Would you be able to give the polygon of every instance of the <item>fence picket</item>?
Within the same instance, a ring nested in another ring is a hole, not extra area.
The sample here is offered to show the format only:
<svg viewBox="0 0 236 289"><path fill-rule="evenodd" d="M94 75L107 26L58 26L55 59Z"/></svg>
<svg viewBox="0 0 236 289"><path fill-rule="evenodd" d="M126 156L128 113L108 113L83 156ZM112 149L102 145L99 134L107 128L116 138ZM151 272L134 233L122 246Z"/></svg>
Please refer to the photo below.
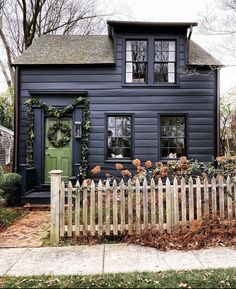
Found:
<svg viewBox="0 0 236 289"><path fill-rule="evenodd" d="M61 182L60 197L59 212L59 216L60 222L59 220L60 226L60 237L64 237L65 233L65 185L63 181Z"/></svg>
<svg viewBox="0 0 236 289"><path fill-rule="evenodd" d="M162 232L163 230L164 217L163 212L163 184L161 178L159 178L158 183L158 199L159 215L159 227Z"/></svg>
<svg viewBox="0 0 236 289"><path fill-rule="evenodd" d="M105 202L106 206L106 235L110 235L110 184L108 179L106 182L106 187L105 191L106 197L106 204Z"/></svg>
<svg viewBox="0 0 236 289"><path fill-rule="evenodd" d="M189 220L191 223L194 219L194 203L193 188L193 180L191 176L189 179L188 185L189 183Z"/></svg>
<svg viewBox="0 0 236 289"><path fill-rule="evenodd" d="M228 216L228 220L232 220L233 215L232 212L232 185L230 177L228 175L227 180L227 202Z"/></svg>
<svg viewBox="0 0 236 289"><path fill-rule="evenodd" d="M94 236L95 234L95 208L96 210L95 203L95 183L92 179L91 185L90 200L90 227L91 235Z"/></svg>
<svg viewBox="0 0 236 289"><path fill-rule="evenodd" d="M120 202L120 211L121 227L121 233L122 235L125 231L125 191L123 178L120 183L120 193L121 197Z"/></svg>
<svg viewBox="0 0 236 289"><path fill-rule="evenodd" d="M156 195L155 182L153 178L151 180L151 224L152 228L155 228L156 226Z"/></svg>
<svg viewBox="0 0 236 289"><path fill-rule="evenodd" d="M129 235L133 234L133 211L132 194L133 194L132 183L130 179L128 181L128 231Z"/></svg>
<svg viewBox="0 0 236 289"><path fill-rule="evenodd" d="M203 182L204 186L204 218L207 223L209 220L209 195L208 184L208 180L206 176L204 179L204 184Z"/></svg>
<svg viewBox="0 0 236 289"><path fill-rule="evenodd" d="M171 232L172 224L172 209L171 198L172 200L171 195L171 189L170 182L169 178L167 178L166 183L166 222L167 232L169 233Z"/></svg>
<svg viewBox="0 0 236 289"><path fill-rule="evenodd" d="M212 188L211 186L212 202L212 215L213 219L215 219L217 215L217 194L216 185L216 181L215 177L212 177L211 182L211 184Z"/></svg>
<svg viewBox="0 0 236 289"><path fill-rule="evenodd" d="M73 187L71 182L69 182L68 185L68 228L67 226L68 230L67 233L68 237L71 237L72 235L72 204L73 206L72 201L72 193Z"/></svg>
<svg viewBox="0 0 236 289"><path fill-rule="evenodd" d="M219 203L220 215L220 219L223 220L224 218L224 184L223 177L221 176L219 176Z"/></svg>
<svg viewBox="0 0 236 289"><path fill-rule="evenodd" d="M186 226L186 193L185 180L182 176L181 181L181 205L182 217L181 221L182 219L182 225Z"/></svg>
<svg viewBox="0 0 236 289"><path fill-rule="evenodd" d="M101 236L103 232L103 210L102 205L103 193L103 189L102 182L103 181L99 180L98 187L98 235Z"/></svg>
<svg viewBox="0 0 236 289"><path fill-rule="evenodd" d="M201 195L201 182L199 177L197 177L196 184L196 188L197 204L197 220L201 220L202 214L202 210Z"/></svg>
<svg viewBox="0 0 236 289"><path fill-rule="evenodd" d="M88 185L86 179L83 184L83 235L86 236L87 236L88 227L87 226L87 211L88 207L87 205L88 201L87 200L88 196L87 191L87 187Z"/></svg>
<svg viewBox="0 0 236 289"><path fill-rule="evenodd" d="M140 182L138 178L136 180L136 232L139 233L140 233L141 225L140 207Z"/></svg>
<svg viewBox="0 0 236 289"><path fill-rule="evenodd" d="M148 195L147 182L146 177L143 182L143 207L144 223L144 228L146 229L148 226Z"/></svg>
<svg viewBox="0 0 236 289"><path fill-rule="evenodd" d="M118 234L118 226L117 209L117 183L115 179L113 182L113 234L116 235Z"/></svg>
<svg viewBox="0 0 236 289"><path fill-rule="evenodd" d="M174 209L173 207L174 216L173 220L174 224L175 229L178 226L179 222L179 208L178 191L178 182L176 178L174 178L173 187L173 203Z"/></svg>
<svg viewBox="0 0 236 289"><path fill-rule="evenodd" d="M75 194L75 235L78 236L80 235L80 184L78 180L76 183L75 189L76 187Z"/></svg>

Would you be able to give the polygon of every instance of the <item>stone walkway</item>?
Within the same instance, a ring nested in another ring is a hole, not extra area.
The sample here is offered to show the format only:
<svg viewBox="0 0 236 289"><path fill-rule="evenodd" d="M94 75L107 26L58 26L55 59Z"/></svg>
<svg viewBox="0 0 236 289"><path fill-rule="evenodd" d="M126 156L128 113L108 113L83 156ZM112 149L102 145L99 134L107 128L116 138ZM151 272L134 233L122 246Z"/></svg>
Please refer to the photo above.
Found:
<svg viewBox="0 0 236 289"><path fill-rule="evenodd" d="M22 218L17 221L12 225L2 232L0 232L0 248L9 248L30 247L40 247L42 244L42 239L47 236L50 224L50 211L33 211L28 213Z"/></svg>
<svg viewBox="0 0 236 289"><path fill-rule="evenodd" d="M232 248L219 247L215 248L189 251L179 251L173 250L165 252L152 248L123 244L102 244L104 245L82 246L60 247L54 247L6 249L0 249L0 276L26 276L48 274L59 275L84 274L82 275L93 274L111 273L134 272L143 272L147 271L156 272L171 270L185 270L213 268L223 268L236 267L236 250Z"/></svg>

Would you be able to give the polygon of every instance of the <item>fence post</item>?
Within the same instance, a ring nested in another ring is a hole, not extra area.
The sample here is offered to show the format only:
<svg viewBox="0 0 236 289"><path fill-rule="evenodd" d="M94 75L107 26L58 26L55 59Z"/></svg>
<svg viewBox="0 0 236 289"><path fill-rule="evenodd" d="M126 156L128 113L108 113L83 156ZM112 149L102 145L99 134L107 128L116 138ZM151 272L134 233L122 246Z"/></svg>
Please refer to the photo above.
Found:
<svg viewBox="0 0 236 289"><path fill-rule="evenodd" d="M60 243L59 242L59 228L60 230L59 221L59 216L60 202L59 204L60 197L60 193L61 181L62 171L60 170L53 170L49 172L49 174L51 178L51 196L50 200L51 208L51 220L50 239L51 243L56 244Z"/></svg>

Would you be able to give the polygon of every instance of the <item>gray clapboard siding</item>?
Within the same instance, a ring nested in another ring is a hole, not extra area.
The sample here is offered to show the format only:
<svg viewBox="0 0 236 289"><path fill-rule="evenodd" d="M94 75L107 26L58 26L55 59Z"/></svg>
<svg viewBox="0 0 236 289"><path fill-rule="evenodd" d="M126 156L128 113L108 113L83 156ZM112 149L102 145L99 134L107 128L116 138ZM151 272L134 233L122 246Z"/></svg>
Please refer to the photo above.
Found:
<svg viewBox="0 0 236 289"><path fill-rule="evenodd" d="M123 84L124 77L123 73L124 67L124 38L131 36L120 33L116 35L114 39L116 56L116 66L100 68L94 67L89 68L70 65L66 66L27 66L21 68L20 107L19 163L25 163L26 123L27 125L25 101L30 97L30 90L71 90L86 91L90 104L92 127L89 148L89 162L90 168L98 164L110 166L110 162L104 162L105 143L105 123L104 114L109 112L134 113L134 158L139 158L143 161L149 159L153 161L159 160L159 114L168 114L183 113L187 115L188 129L187 137L188 141L188 157L202 161L210 161L215 152L215 132L216 120L215 116L216 84L216 72L205 69L201 69L200 74L186 74L183 69L186 62L186 37L181 32L171 35L167 32L166 37L177 38L178 66L178 85L161 87L153 85L129 86ZM49 104L61 106L72 103L77 94L68 96L64 95L38 95ZM132 164L126 164L129 169ZM153 32L154 37L159 38ZM165 34L160 36L164 38Z"/></svg>

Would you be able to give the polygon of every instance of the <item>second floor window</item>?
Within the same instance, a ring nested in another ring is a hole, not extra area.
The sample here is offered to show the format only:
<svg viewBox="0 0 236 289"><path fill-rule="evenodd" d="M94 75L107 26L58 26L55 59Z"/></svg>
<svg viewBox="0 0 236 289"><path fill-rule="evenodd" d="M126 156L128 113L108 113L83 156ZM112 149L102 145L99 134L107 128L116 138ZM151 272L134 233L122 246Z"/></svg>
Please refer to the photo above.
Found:
<svg viewBox="0 0 236 289"><path fill-rule="evenodd" d="M146 83L147 81L147 41L143 40L129 40L127 41L126 42L126 83Z"/></svg>
<svg viewBox="0 0 236 289"><path fill-rule="evenodd" d="M159 41L155 41L155 47L154 68L154 79L155 83L175 83L176 74L175 69L176 71L176 45L175 41L161 41L157 40Z"/></svg>

